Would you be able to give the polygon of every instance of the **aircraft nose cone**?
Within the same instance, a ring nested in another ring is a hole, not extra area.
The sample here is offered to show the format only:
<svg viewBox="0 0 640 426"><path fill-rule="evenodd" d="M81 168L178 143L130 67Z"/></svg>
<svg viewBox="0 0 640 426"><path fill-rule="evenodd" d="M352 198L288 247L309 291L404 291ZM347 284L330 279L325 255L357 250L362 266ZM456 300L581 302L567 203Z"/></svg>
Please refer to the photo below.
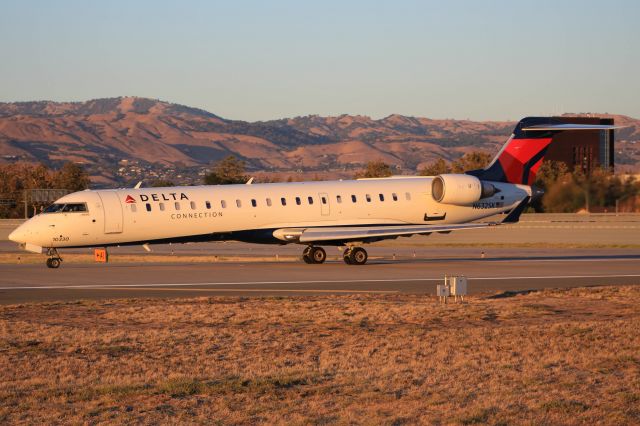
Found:
<svg viewBox="0 0 640 426"><path fill-rule="evenodd" d="M26 233L23 226L20 226L17 228L9 234L8 238L12 241L19 243L26 243Z"/></svg>

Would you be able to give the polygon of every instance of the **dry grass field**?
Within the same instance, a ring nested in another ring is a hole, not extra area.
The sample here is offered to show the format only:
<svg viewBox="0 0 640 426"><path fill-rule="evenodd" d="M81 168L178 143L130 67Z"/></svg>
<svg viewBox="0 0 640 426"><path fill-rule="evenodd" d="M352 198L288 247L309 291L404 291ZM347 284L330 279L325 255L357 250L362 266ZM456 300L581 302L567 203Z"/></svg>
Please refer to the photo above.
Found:
<svg viewBox="0 0 640 426"><path fill-rule="evenodd" d="M258 423L317 424L640 424L640 286L551 290L519 294L473 296L464 304L439 305L434 297L407 295L359 295L277 298L244 298L222 297L165 300L157 299L35 304L0 306L0 424L136 423L147 424L254 424Z"/></svg>

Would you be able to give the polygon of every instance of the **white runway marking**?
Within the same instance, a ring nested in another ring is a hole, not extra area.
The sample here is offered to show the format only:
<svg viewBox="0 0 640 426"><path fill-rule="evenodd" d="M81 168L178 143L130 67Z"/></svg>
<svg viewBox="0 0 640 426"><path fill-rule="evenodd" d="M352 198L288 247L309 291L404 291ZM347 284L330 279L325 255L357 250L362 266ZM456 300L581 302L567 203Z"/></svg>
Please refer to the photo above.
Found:
<svg viewBox="0 0 640 426"><path fill-rule="evenodd" d="M24 286L15 285L9 286L1 286L0 290L23 290L66 289L94 289L127 288L180 287L213 286L285 285L300 284L347 284L370 283L407 282L441 282L443 278L402 278L400 279L369 279L347 280L310 280L288 281L266 281L244 282L209 282L187 283L148 283L126 284L102 284L68 285ZM541 280L558 279L578 279L601 278L640 278L640 274L612 274L610 275L563 275L541 276L511 276L489 277L466 277L470 280L526 280L537 279Z"/></svg>

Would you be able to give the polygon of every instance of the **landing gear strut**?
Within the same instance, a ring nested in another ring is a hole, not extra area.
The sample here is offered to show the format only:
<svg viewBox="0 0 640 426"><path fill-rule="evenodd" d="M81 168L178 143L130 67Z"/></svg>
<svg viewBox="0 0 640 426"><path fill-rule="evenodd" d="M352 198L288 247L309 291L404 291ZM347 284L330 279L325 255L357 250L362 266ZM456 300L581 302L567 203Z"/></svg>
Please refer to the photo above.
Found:
<svg viewBox="0 0 640 426"><path fill-rule="evenodd" d="M50 248L46 250L49 257L46 262L47 267L50 268L55 269L60 267L62 260L57 251L55 248Z"/></svg>
<svg viewBox="0 0 640 426"><path fill-rule="evenodd" d="M365 249L361 247L348 247L345 251L343 255L343 259L346 264L351 265L364 265L368 259L368 255Z"/></svg>
<svg viewBox="0 0 640 426"><path fill-rule="evenodd" d="M308 264L320 264L325 262L326 258L326 254L325 250L320 247L309 246L304 249L303 254L303 260Z"/></svg>

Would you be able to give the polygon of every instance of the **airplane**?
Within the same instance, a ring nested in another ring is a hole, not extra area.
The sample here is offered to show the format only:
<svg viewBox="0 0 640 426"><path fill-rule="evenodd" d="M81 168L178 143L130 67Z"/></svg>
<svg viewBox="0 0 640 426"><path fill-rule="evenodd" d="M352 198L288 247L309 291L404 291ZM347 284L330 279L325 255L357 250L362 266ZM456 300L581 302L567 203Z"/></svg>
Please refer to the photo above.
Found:
<svg viewBox="0 0 640 426"><path fill-rule="evenodd" d="M196 186L94 190L86 190L66 195L13 231L8 237L27 251L48 254L46 266L57 269L62 261L57 249L141 245L148 250L150 244L222 241L232 240L255 243L304 245L302 259L309 264L322 264L326 259L326 252L321 246L345 247L342 258L347 265L365 265L368 255L362 244L401 237L483 228L516 222L537 191L531 187L554 136L559 132L579 130L611 130L620 126L567 124L548 117L526 117L517 124L513 133L489 165L484 169L430 176L394 176L386 178L307 182ZM507 214L501 222L474 222L501 213Z"/></svg>

